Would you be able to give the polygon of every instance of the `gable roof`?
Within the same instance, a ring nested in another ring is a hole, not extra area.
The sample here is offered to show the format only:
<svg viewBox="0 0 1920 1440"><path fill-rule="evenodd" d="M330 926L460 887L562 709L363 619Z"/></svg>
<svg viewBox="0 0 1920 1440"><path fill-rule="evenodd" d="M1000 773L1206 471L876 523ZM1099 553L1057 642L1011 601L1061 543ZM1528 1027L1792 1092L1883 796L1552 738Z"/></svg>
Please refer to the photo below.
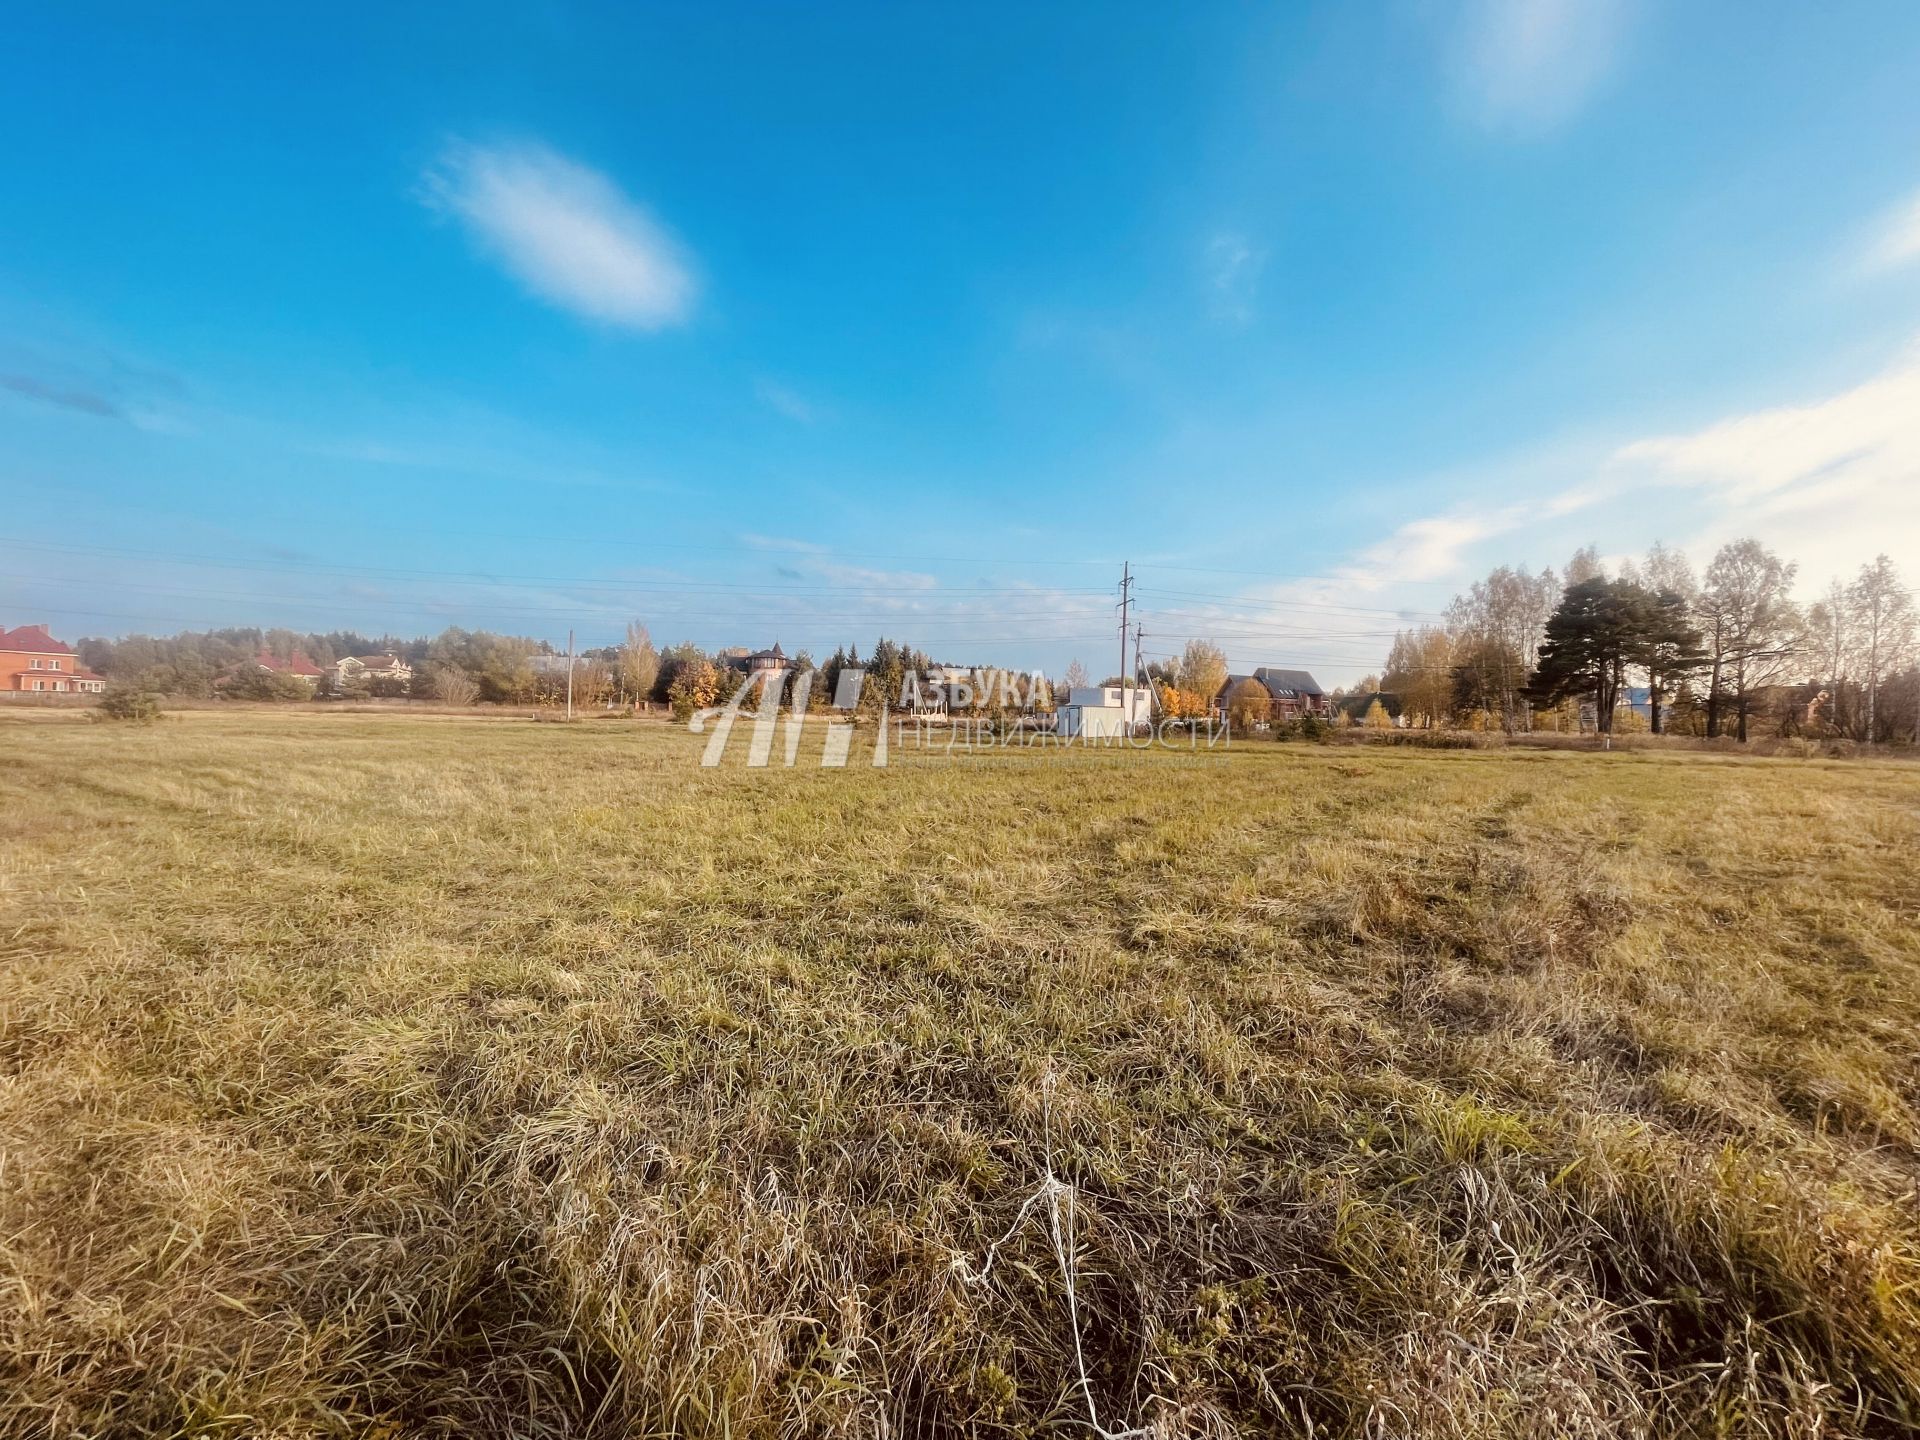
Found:
<svg viewBox="0 0 1920 1440"><path fill-rule="evenodd" d="M72 647L51 637L44 624L21 625L10 631L0 626L0 650L18 653L71 655L75 653Z"/></svg>
<svg viewBox="0 0 1920 1440"><path fill-rule="evenodd" d="M320 677L323 673L302 650L294 650L290 662L282 662L263 648L256 657L256 662L262 669L304 677Z"/></svg>
<svg viewBox="0 0 1920 1440"><path fill-rule="evenodd" d="M1324 692L1310 673L1304 670L1261 667L1254 672L1254 677L1260 680L1274 697L1286 699L1323 696Z"/></svg>
<svg viewBox="0 0 1920 1440"><path fill-rule="evenodd" d="M1296 699L1321 696L1325 693L1307 671L1260 667L1251 674L1230 674L1214 698L1217 702L1226 699L1240 685L1250 682L1261 684L1273 699Z"/></svg>

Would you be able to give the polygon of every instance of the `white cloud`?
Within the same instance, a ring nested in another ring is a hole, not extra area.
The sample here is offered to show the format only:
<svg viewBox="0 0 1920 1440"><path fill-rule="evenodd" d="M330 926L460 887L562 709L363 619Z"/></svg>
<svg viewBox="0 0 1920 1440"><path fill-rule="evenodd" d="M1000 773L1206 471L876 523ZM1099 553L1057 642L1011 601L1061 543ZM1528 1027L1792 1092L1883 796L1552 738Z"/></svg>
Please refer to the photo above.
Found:
<svg viewBox="0 0 1920 1440"><path fill-rule="evenodd" d="M1812 401L1733 414L1684 433L1646 437L1626 444L1514 466L1496 462L1449 478L1449 487L1474 493L1475 501L1405 520L1383 538L1359 547L1324 580L1247 593L1248 600L1356 601L1429 611L1448 585L1462 586L1496 564L1557 565L1579 545L1595 539L1612 559L1642 553L1657 539L1676 545L1700 567L1727 541L1751 535L1800 567L1801 587L1811 593L1833 576L1847 576L1883 550L1910 570L1920 561L1920 346L1876 375L1846 390Z"/></svg>
<svg viewBox="0 0 1920 1440"><path fill-rule="evenodd" d="M1896 209L1883 217L1868 248L1867 263L1871 270L1893 269L1920 260L1920 193L1916 193Z"/></svg>
<svg viewBox="0 0 1920 1440"><path fill-rule="evenodd" d="M1623 447L1616 457L1625 464L1646 466L1672 482L1707 487L1730 504L1750 501L1850 472L1866 478L1914 477L1920 457L1920 364L1909 361L1841 394L1807 404L1766 409L1726 419L1691 434L1651 438Z"/></svg>
<svg viewBox="0 0 1920 1440"><path fill-rule="evenodd" d="M873 569L841 563L832 558L834 552L817 542L745 532L735 537L747 548L759 551L791 554L795 560L781 572L795 578L820 579L835 585L897 591L928 591L938 588L938 577L922 572Z"/></svg>
<svg viewBox="0 0 1920 1440"><path fill-rule="evenodd" d="M691 310L698 287L682 248L652 217L605 176L538 144L484 146L455 142L424 179L428 202L462 219L479 242L531 291L552 303L598 322L649 331L685 321Z"/></svg>
<svg viewBox="0 0 1920 1440"><path fill-rule="evenodd" d="M1627 29L1631 0L1476 0L1462 7L1450 39L1449 71L1457 103L1475 123L1491 131L1525 135L1546 132L1567 120L1593 96L1615 68Z"/></svg>
<svg viewBox="0 0 1920 1440"><path fill-rule="evenodd" d="M1461 570L1467 550L1489 539L1518 529L1529 515L1527 507L1513 506L1482 512L1465 511L1416 519L1403 524L1385 539L1361 551L1355 562L1337 572L1342 581L1362 589L1375 589L1388 580L1421 582L1446 578Z"/></svg>
<svg viewBox="0 0 1920 1440"><path fill-rule="evenodd" d="M813 425L822 418L819 408L793 389L763 377L756 382L755 390L758 400L778 414L801 425Z"/></svg>
<svg viewBox="0 0 1920 1440"><path fill-rule="evenodd" d="M1611 565L1665 540L1703 568L1721 544L1750 535L1799 566L1799 588L1809 598L1832 577L1848 577L1882 551L1903 567L1909 583L1920 582L1920 349L1916 347L1857 385L1807 402L1734 413L1681 433L1648 436L1628 443L1551 446L1426 479L1423 490L1457 498L1401 519L1382 537L1360 543L1322 577L1243 587L1217 605L1187 608L1177 627L1221 639L1238 664L1262 660L1313 667L1323 683L1347 682L1380 664L1394 628L1429 620L1450 595L1498 564L1559 567L1582 543L1597 542Z"/></svg>
<svg viewBox="0 0 1920 1440"><path fill-rule="evenodd" d="M791 551L806 555L824 555L830 553L827 547L818 543L799 539L746 532L735 537L744 545L755 550L780 551Z"/></svg>
<svg viewBox="0 0 1920 1440"><path fill-rule="evenodd" d="M923 572L905 571L892 571L829 563L822 563L814 567L820 576L836 585L892 590L919 591L930 591L938 588L938 577Z"/></svg>
<svg viewBox="0 0 1920 1440"><path fill-rule="evenodd" d="M1255 246L1246 235L1233 231L1221 231L1209 240L1205 254L1206 279L1210 292L1210 309L1215 318L1237 324L1246 324L1252 320L1254 303L1266 256L1265 251Z"/></svg>
<svg viewBox="0 0 1920 1440"><path fill-rule="evenodd" d="M1817 581L1833 574L1849 573L1881 550L1902 558L1920 556L1920 351L1907 353L1875 377L1844 392L1804 404L1771 408L1729 417L1689 434L1649 438L1624 447L1614 457L1616 469L1660 485L1698 488L1714 504L1713 519L1688 547L1699 554L1730 538L1751 533L1802 565L1802 574Z"/></svg>

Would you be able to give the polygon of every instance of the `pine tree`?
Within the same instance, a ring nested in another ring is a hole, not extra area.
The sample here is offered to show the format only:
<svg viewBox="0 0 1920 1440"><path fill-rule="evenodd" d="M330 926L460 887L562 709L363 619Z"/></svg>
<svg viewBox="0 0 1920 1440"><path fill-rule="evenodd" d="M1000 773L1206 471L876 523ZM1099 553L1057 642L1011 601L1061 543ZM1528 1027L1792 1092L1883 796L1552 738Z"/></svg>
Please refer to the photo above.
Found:
<svg viewBox="0 0 1920 1440"><path fill-rule="evenodd" d="M1646 628L1635 650L1634 659L1647 672L1651 728L1653 734L1663 734L1663 698L1676 693L1688 676L1708 662L1700 629L1692 624L1690 607L1684 595L1670 588L1649 597L1646 603Z"/></svg>
<svg viewBox="0 0 1920 1440"><path fill-rule="evenodd" d="M1638 663L1656 626L1657 604L1645 588L1633 582L1596 577L1568 587L1548 625L1529 693L1548 705L1573 696L1593 697L1598 731L1611 734L1614 714L1629 666Z"/></svg>

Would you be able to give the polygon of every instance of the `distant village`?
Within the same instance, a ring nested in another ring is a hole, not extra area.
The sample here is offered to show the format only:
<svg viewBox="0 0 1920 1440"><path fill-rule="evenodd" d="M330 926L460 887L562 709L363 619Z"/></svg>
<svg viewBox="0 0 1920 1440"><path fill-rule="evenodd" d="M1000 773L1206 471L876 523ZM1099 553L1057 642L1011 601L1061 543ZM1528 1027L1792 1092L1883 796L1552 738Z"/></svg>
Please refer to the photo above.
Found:
<svg viewBox="0 0 1920 1440"><path fill-rule="evenodd" d="M100 695L112 684L180 698L262 702L367 700L539 706L571 700L579 708L672 710L717 703L762 672L816 673L812 704L829 705L840 671L859 666L874 678L874 694L906 713L929 717L990 711L1005 702L981 676L1012 674L987 667L944 664L882 638L863 662L856 650L838 651L819 666L805 653L789 656L778 643L761 650L733 646L709 654L687 644L656 652L642 631L626 645L588 649L570 656L536 641L454 630L432 641L370 641L347 632L329 636L245 630L67 643L42 623L0 630L0 690L19 696ZM1252 730L1286 727L1303 721L1402 724L1397 698L1383 693L1332 695L1305 669L1259 667L1246 674L1227 672L1222 661L1217 680L1200 693L1185 691L1178 665L1146 666L1139 675L1095 685L1072 673L1058 680L1018 673L1017 704L1024 710L1046 714L1065 734L1109 735L1164 717L1214 720Z"/></svg>
<svg viewBox="0 0 1920 1440"><path fill-rule="evenodd" d="M1381 672L1329 692L1307 668L1270 664L1234 671L1221 647L1196 636L1178 654L1144 657L1136 639L1133 671L1096 681L1077 660L1060 677L949 663L883 636L865 654L846 646L823 658L773 645L708 651L689 643L657 648L643 622L631 622L621 643L568 652L544 640L457 628L419 639L247 628L65 641L46 622L0 627L0 696L30 703L93 702L118 691L183 701L483 705L688 716L771 674L780 676L779 704L815 708L852 704L925 718L1020 715L1067 736L1118 735L1150 725L1225 725L1237 733L1312 737L1334 728L1447 733L1663 733L1745 741L1758 735L1911 744L1920 733L1920 614L1896 566L1884 555L1804 608L1789 596L1796 568L1750 540L1725 545L1700 581L1682 556L1660 546L1608 573L1591 547L1575 554L1563 573L1496 568L1431 621L1395 632ZM860 671L857 701L842 695L841 676Z"/></svg>

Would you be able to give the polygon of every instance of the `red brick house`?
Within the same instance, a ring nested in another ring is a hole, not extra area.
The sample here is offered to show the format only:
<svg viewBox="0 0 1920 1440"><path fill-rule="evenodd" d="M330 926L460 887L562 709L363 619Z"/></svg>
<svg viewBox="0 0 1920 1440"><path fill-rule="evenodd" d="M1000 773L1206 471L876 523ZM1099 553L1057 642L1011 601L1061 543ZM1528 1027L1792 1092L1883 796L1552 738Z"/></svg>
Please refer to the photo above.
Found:
<svg viewBox="0 0 1920 1440"><path fill-rule="evenodd" d="M17 693L99 693L105 689L105 680L81 664L71 646L52 637L44 624L24 625L10 630L0 626L0 690Z"/></svg>
<svg viewBox="0 0 1920 1440"><path fill-rule="evenodd" d="M1230 675L1213 700L1213 711L1223 722L1226 718L1232 695L1239 686L1251 680L1264 687L1269 698L1268 724L1280 724L1308 714L1327 717L1330 709L1328 697L1308 671L1260 667L1250 675Z"/></svg>

